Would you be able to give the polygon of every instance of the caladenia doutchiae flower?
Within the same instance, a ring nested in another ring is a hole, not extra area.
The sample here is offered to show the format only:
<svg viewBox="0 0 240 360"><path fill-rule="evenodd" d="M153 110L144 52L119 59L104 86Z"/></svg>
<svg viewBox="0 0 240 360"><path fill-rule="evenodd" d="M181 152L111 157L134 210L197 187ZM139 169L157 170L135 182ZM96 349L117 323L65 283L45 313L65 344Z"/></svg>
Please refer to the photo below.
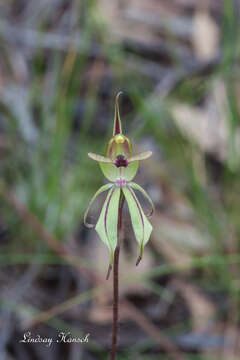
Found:
<svg viewBox="0 0 240 360"><path fill-rule="evenodd" d="M150 237L152 230L152 226L147 217L151 216L154 209L154 204L144 189L133 181L138 169L140 160L144 160L148 158L152 155L151 151L144 152L137 155L133 155L132 150L132 145L129 139L122 133L122 129L119 111L118 100L120 93L117 94L115 102L115 113L114 120L113 135L107 145L106 157L92 153L87 153L90 158L98 162L104 175L110 182L102 186L94 195L88 207L84 216L84 222L87 227L94 227L102 241L106 244L110 251L110 263L109 270L111 269L114 257L114 252L117 246L118 240L118 220L119 204L125 199L127 203L135 236L140 248L139 254L136 265L141 261L144 248ZM107 195L98 219L96 225L87 223L87 217L89 210L97 196L105 191L108 191ZM145 214L136 195L135 190L140 191L147 199L151 206L151 210L149 214Z"/></svg>

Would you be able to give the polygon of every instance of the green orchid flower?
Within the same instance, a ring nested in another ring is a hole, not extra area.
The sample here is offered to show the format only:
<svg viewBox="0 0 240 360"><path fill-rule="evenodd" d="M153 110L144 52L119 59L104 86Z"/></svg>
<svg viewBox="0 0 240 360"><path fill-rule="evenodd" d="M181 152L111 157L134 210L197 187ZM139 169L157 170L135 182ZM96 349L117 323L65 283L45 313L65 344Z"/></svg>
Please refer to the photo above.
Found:
<svg viewBox="0 0 240 360"><path fill-rule="evenodd" d="M92 153L87 153L90 158L98 162L104 175L111 183L102 186L94 195L84 215L84 224L90 228L94 227L102 241L106 244L110 251L110 268L113 262L114 254L117 245L118 237L118 214L120 202L123 196L127 203L135 236L140 248L140 252L136 264L137 266L142 258L144 248L150 237L152 230L152 226L147 217L151 216L154 210L154 205L151 199L143 188L132 181L136 175L139 165L139 161L147 159L152 155L151 151L144 152L137 155L132 155L132 146L130 140L122 133L122 129L119 111L118 100L120 93L118 93L115 102L115 113L114 120L113 135L107 145L106 157ZM104 191L108 191L107 195L98 219L96 225L87 223L87 215L96 197ZM151 206L151 210L149 214L145 214L136 195L134 190L139 190L149 202Z"/></svg>

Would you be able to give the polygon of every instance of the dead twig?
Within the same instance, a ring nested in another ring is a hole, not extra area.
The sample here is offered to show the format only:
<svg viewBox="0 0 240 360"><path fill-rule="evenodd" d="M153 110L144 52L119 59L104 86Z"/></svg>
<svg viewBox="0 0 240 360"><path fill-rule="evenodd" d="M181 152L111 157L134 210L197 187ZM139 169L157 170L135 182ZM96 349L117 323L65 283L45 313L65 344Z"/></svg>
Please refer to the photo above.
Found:
<svg viewBox="0 0 240 360"><path fill-rule="evenodd" d="M142 328L145 332L151 336L153 340L163 348L163 350L168 352L176 360L186 360L185 356L183 354L173 342L161 331L152 323L148 320L146 316L136 308L133 304L128 301L124 300L123 302L122 300L123 309L123 313L124 313L132 320Z"/></svg>

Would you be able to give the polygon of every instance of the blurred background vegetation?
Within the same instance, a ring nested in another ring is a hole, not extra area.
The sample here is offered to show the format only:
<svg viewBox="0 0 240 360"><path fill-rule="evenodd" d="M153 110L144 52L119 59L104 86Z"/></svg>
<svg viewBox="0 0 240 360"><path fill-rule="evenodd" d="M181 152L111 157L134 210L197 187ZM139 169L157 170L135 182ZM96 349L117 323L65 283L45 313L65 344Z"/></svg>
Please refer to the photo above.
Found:
<svg viewBox="0 0 240 360"><path fill-rule="evenodd" d="M3 0L0 4L0 224L0 327L0 358L10 360L60 359L81 360L107 359L111 340L112 302L111 281L105 282L109 254L94 232L86 230L82 225L83 213L91 197L104 180L99 168L86 156L89 151L104 154L106 141L111 137L115 94L122 89L120 108L124 132L133 140L135 152L151 149L155 155L141 166L137 181L150 193L157 209L152 219L154 231L141 264L135 268L137 252L127 212L124 217L125 232L120 265L121 310L120 315L119 360L144 359L238 360L240 351L240 187L239 72L240 36L239 26L240 0L118 0L110 2L105 0ZM90 334L89 343L34 344L19 343L26 331L36 336L57 338L60 331L69 332L75 337Z"/></svg>

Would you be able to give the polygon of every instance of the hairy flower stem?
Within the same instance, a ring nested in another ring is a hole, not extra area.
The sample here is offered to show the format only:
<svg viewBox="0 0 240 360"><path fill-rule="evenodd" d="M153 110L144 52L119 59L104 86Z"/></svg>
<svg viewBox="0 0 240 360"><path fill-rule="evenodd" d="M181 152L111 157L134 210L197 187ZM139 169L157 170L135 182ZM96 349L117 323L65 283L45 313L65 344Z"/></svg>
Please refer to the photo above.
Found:
<svg viewBox="0 0 240 360"><path fill-rule="evenodd" d="M118 232L117 230L118 237L117 246L114 253L113 275L113 318L112 337L111 360L115 360L116 356L117 349L118 327L118 318L119 296L119 278L118 274L119 268L119 263L120 245L121 241L122 219L122 213L124 201L124 197L122 192L121 192L119 204L118 219Z"/></svg>

